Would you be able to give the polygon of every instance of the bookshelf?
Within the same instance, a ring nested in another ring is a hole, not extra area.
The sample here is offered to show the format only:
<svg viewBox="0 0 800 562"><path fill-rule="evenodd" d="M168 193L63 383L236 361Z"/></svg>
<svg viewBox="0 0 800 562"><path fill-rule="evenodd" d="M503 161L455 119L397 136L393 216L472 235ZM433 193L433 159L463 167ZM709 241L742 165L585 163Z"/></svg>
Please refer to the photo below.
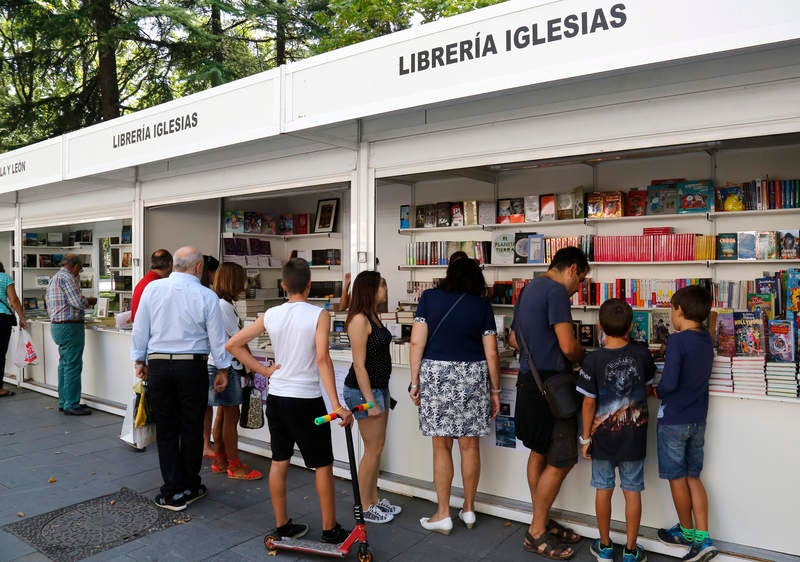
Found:
<svg viewBox="0 0 800 562"><path fill-rule="evenodd" d="M83 226L73 230L65 228L46 228L24 231L22 251L22 291L21 298L23 306L29 315L44 314L45 308L45 293L50 280L61 267L61 259L68 254L78 254L81 258L84 266L78 279L82 293L87 296L93 296L96 292L97 286L95 276L95 255L92 231Z"/></svg>

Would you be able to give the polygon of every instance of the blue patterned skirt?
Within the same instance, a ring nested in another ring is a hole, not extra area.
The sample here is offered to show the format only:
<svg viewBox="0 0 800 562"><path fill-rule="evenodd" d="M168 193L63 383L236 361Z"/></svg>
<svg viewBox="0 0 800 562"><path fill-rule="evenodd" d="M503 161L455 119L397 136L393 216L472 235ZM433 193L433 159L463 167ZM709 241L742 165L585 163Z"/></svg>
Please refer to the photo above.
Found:
<svg viewBox="0 0 800 562"><path fill-rule="evenodd" d="M423 359L420 370L420 396L419 421L422 434L428 436L453 437L479 437L489 435L490 410L488 366L486 361L470 362L447 361Z"/></svg>

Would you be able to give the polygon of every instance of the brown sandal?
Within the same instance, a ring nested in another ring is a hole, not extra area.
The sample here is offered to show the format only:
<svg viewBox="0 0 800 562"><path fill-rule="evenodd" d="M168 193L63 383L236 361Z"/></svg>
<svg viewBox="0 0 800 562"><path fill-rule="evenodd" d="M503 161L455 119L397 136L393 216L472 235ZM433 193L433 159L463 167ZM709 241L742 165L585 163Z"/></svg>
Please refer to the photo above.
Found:
<svg viewBox="0 0 800 562"><path fill-rule="evenodd" d="M533 553L552 560L570 560L575 554L575 550L571 547L562 543L555 537L547 532L543 533L539 538L534 538L526 531L523 546L524 551Z"/></svg>
<svg viewBox="0 0 800 562"><path fill-rule="evenodd" d="M572 530L562 525L553 519L549 519L546 528L548 533L558 539L562 542L568 544L575 544L581 541L581 536L576 533Z"/></svg>

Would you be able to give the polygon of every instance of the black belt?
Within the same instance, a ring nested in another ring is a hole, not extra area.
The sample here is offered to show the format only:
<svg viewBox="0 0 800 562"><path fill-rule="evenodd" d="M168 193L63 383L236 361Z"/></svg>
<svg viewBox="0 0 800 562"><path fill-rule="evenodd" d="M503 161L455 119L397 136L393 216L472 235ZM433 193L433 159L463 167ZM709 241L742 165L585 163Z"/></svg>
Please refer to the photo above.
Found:
<svg viewBox="0 0 800 562"><path fill-rule="evenodd" d="M53 324L83 324L85 320L64 320L62 321L52 321Z"/></svg>
<svg viewBox="0 0 800 562"><path fill-rule="evenodd" d="M205 354L183 354L163 353L159 353L155 352L147 355L148 360L175 360L198 361L207 361L209 355Z"/></svg>

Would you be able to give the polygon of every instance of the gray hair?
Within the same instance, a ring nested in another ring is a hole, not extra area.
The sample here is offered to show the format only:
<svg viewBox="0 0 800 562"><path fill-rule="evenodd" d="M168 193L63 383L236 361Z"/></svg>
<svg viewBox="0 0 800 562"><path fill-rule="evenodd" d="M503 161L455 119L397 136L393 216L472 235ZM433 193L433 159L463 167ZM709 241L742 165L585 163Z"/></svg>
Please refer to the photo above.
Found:
<svg viewBox="0 0 800 562"><path fill-rule="evenodd" d="M82 257L76 254L67 254L62 258L61 263L61 267L72 267L76 265L83 265L83 261Z"/></svg>
<svg viewBox="0 0 800 562"><path fill-rule="evenodd" d="M203 261L203 255L197 248L186 246L176 250L173 256L173 270L179 272L191 272L197 264Z"/></svg>

